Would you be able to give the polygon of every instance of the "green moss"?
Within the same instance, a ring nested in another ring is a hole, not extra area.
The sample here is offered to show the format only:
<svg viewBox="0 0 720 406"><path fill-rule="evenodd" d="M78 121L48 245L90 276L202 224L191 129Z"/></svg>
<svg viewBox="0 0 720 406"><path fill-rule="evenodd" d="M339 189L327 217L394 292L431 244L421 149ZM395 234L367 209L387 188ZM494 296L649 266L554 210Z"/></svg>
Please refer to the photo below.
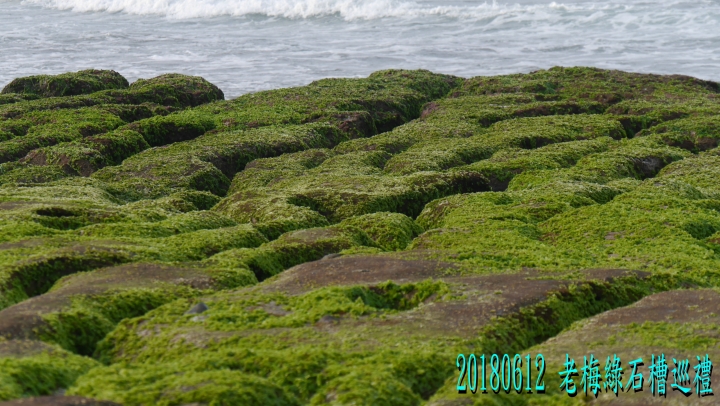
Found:
<svg viewBox="0 0 720 406"><path fill-rule="evenodd" d="M326 255L357 246L375 246L375 242L369 238L367 234L360 229L349 225L342 225L319 228L312 228L287 232L275 240L254 249L241 249L225 251L206 260L206 264L212 269L231 269L238 268L251 270L259 280L265 279L295 265L320 259ZM364 225L368 225L366 220Z"/></svg>
<svg viewBox="0 0 720 406"><path fill-rule="evenodd" d="M0 94L0 105L14 103L29 100L34 100L40 97L34 94L30 94L14 93L9 92L4 94Z"/></svg>
<svg viewBox="0 0 720 406"><path fill-rule="evenodd" d="M344 221L340 224L357 227L365 232L371 238L373 242L386 251L394 251L403 249L416 237L423 231L412 219L404 215L397 213L380 212L351 218Z"/></svg>
<svg viewBox="0 0 720 406"><path fill-rule="evenodd" d="M557 170L540 170L528 171L513 178L508 187L515 190L535 187L558 180L579 181L591 182L604 184L611 181L626 178L646 179L658 174L662 168L671 163L690 156L690 153L675 147L669 147L652 138L642 137L626 140L622 140L607 151L588 155L578 160L575 166L569 168Z"/></svg>
<svg viewBox="0 0 720 406"><path fill-rule="evenodd" d="M463 168L480 174L489 179L493 190L505 190L512 181L517 176L527 171L540 170L553 170L573 166L581 159L588 155L604 151L611 147L613 143L610 137L602 137L593 140L571 141L552 144L535 149L528 150L515 148L503 149L497 152L488 159L474 163Z"/></svg>
<svg viewBox="0 0 720 406"><path fill-rule="evenodd" d="M59 97L93 93L101 90L112 89L124 89L128 87L128 81L118 73L114 71L100 70L86 70L78 72L55 75L46 75L32 76L15 79L3 88L2 93L5 94L15 93L22 94L33 94L42 97Z"/></svg>
<svg viewBox="0 0 720 406"><path fill-rule="evenodd" d="M174 141L189 137L195 137L213 128L210 133L186 143L176 143L167 149L154 149L127 160L121 166L97 173L98 178L111 183L124 198L135 200L139 197L160 197L180 188L210 191L221 196L227 191L230 178L245 167L251 160L321 147L331 147L344 140L372 135L378 130L391 128L417 116L421 105L431 96L449 91L448 77L421 71L413 72L408 71L359 80L329 80L319 81L305 87L265 92L244 96L229 102L211 104L190 111L137 123L133 128L145 135L150 144L154 146L155 139L172 135Z"/></svg>
<svg viewBox="0 0 720 406"><path fill-rule="evenodd" d="M165 74L149 79L140 79L130 85L128 93L128 99L133 101L133 105L148 102L156 103L164 106L193 107L212 102L224 99L224 94L219 88L202 78L197 76L190 76L178 74Z"/></svg>
<svg viewBox="0 0 720 406"><path fill-rule="evenodd" d="M29 313L42 319L41 338L82 354L96 353L107 365L82 378L71 392L128 404L232 403L255 404L413 404L456 399L448 395L457 351L519 351L555 335L573 322L678 285L718 285L720 206L716 193L718 84L685 77L646 75L586 68L555 68L528 74L464 79L422 71L383 70L363 79L325 79L306 86L255 93L224 102L222 92L200 78L169 74L121 88L63 97L8 95L0 108L0 230L0 305L5 315L45 303L49 307ZM399 285L376 281L365 286L312 287L333 280L343 284L372 279L376 269L414 283ZM712 340L680 342L667 326L649 326L653 333L692 348L717 344ZM183 314L200 300L210 307L201 314ZM470 312L461 326L447 316ZM426 271L443 281L414 279ZM616 269L638 269L646 274L624 274ZM326 269L330 279L318 279L317 269ZM369 272L354 273L367 260ZM396 264L414 269L396 274ZM634 340L651 347L650 336Z"/></svg>
<svg viewBox="0 0 720 406"><path fill-rule="evenodd" d="M195 231L203 229L214 229L234 226L237 224L230 219L214 212L202 211L194 211L186 213L179 214L160 221L152 222L127 222L96 224L88 226L75 230L76 235L102 237L132 237L147 238L168 237L173 235Z"/></svg>
<svg viewBox="0 0 720 406"><path fill-rule="evenodd" d="M665 76L624 72L583 67L556 67L546 70L541 70L528 74L519 74L489 77L478 77L467 80L456 94L471 95L506 93L530 93L570 100L599 102L607 106L626 100L643 98L647 100L688 99L713 95L720 91L718 84L685 76L675 75Z"/></svg>
<svg viewBox="0 0 720 406"><path fill-rule="evenodd" d="M55 166L20 166L0 175L0 184L28 184L47 183L70 176L60 168Z"/></svg>
<svg viewBox="0 0 720 406"><path fill-rule="evenodd" d="M695 153L711 149L717 147L720 136L720 122L716 116L711 116L707 117L696 117L685 119L674 120L654 127L641 135L648 134L660 138L668 145L682 148Z"/></svg>
<svg viewBox="0 0 720 406"><path fill-rule="evenodd" d="M74 383L77 378L97 366L97 362L89 358L74 355L54 346L38 344L29 341L13 340L11 341L0 341L0 400L10 400L23 397L49 395L59 389L66 388Z"/></svg>
<svg viewBox="0 0 720 406"><path fill-rule="evenodd" d="M212 399L216 404L257 404L277 406L293 406L301 404L281 386L271 380L231 370L202 371L196 370L179 370L167 365L147 366L141 370L131 367L118 366L113 368L113 378L104 381L102 388L91 377L87 376L79 381L67 394L78 394L82 393L97 399L110 399L127 404L146 404L169 405L188 404L202 402ZM140 385L134 378L140 374L144 379Z"/></svg>
<svg viewBox="0 0 720 406"><path fill-rule="evenodd" d="M717 197L720 190L717 185L717 170L720 157L708 154L699 156L673 163L662 170L659 176L665 179L672 179L681 181L689 184L704 192L708 195L713 197Z"/></svg>
<svg viewBox="0 0 720 406"><path fill-rule="evenodd" d="M572 285L567 289L552 295L540 304L526 307L511 317L497 319L485 327L482 346L484 353L520 353L524 349L550 338L569 326L575 321L596 314L630 304L658 290L666 290L677 286L678 282L670 278L659 278L653 281L641 281L634 277L627 277L619 283L610 285L598 282L580 285Z"/></svg>

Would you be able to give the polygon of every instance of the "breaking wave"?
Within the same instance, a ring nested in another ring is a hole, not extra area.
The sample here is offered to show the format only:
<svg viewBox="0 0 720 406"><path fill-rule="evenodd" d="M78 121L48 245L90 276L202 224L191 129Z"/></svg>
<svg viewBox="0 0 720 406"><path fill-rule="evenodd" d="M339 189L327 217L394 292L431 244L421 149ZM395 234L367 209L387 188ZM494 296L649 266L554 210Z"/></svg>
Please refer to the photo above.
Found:
<svg viewBox="0 0 720 406"><path fill-rule="evenodd" d="M566 12L608 9L623 9L627 7L621 4L607 5L589 4L584 6L559 4L554 2L543 5L513 5L499 4L495 1L471 5L441 5L426 2L395 0L25 0L24 3L62 10L70 10L78 12L99 12L124 13L138 15L159 15L179 19L204 18L222 16L247 16L256 15L294 19L303 19L328 16L338 16L346 20L368 20L384 18L417 18L433 16L443 16L453 18L491 19L498 17L506 17L525 13L541 15L548 11L562 11Z"/></svg>

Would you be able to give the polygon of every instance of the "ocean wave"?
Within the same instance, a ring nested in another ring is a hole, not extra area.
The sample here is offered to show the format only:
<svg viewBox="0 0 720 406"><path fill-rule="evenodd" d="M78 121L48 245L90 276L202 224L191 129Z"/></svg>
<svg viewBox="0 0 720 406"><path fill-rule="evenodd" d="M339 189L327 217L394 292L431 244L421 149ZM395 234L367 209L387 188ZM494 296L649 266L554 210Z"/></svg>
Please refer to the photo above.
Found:
<svg viewBox="0 0 720 406"><path fill-rule="evenodd" d="M24 4L36 4L43 7L80 12L97 12L124 13L138 15L159 15L179 19L202 18L222 16L239 16L258 15L294 19L304 19L328 16L338 16L346 20L368 20L384 18L413 18L435 16L465 19L487 19L507 17L517 17L522 14L550 17L544 13L554 13L628 8L624 4L604 4L600 3L568 4L554 2L541 5L500 4L495 1L460 5L441 5L437 1L433 3L402 0L23 0Z"/></svg>

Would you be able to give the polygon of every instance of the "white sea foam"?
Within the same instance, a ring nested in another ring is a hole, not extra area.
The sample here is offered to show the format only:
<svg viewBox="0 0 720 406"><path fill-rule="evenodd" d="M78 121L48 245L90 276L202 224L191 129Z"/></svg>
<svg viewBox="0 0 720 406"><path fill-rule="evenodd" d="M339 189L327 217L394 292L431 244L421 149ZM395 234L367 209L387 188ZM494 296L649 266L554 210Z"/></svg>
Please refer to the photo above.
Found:
<svg viewBox="0 0 720 406"><path fill-rule="evenodd" d="M152 14L184 19L191 18L203 18L219 16L232 16L263 15L271 17L298 18L307 18L331 15L338 15L348 20L359 19L372 19L413 14L443 12L437 7L423 10L419 10L416 3L394 0L27 0L27 2L58 9L85 12L91 11L120 12L139 15Z"/></svg>
<svg viewBox="0 0 720 406"><path fill-rule="evenodd" d="M571 12L595 10L626 9L624 4L603 4L593 3L582 5L573 5L553 2L543 5L498 4L498 1L465 3L447 5L442 2L424 2L401 0L23 0L29 4L35 4L50 8L80 12L119 12L137 15L161 15L179 19L202 18L222 16L237 16L260 15L296 19L329 16L340 16L346 20L392 18L419 18L431 16L444 16L452 18L473 19L532 16L547 17L546 12Z"/></svg>

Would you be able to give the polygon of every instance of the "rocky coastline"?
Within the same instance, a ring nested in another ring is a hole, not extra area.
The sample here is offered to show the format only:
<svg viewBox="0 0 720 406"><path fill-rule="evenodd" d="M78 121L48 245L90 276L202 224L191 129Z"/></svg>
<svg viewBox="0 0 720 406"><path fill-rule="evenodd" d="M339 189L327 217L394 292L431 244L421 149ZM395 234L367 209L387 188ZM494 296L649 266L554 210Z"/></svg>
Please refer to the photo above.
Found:
<svg viewBox="0 0 720 406"><path fill-rule="evenodd" d="M170 73L131 84L117 72L100 70L17 78L0 92L0 399L8 404L96 405L360 405L581 404L585 400L557 392L564 355L570 351L578 362L591 353L602 360L615 353L625 360L661 353L691 359L706 354L720 363L720 84L679 75L664 76L579 67L558 67L526 74L464 78L418 70L384 70L362 79L322 79L306 86L258 92L226 101L221 89L202 78ZM458 394L456 356L470 354L545 354L547 394ZM647 404L650 393L622 393L623 404ZM666 404L684 404L685 396L669 391ZM605 392L596 400L609 403L616 396ZM712 404L714 397L696 398L698 404Z"/></svg>

